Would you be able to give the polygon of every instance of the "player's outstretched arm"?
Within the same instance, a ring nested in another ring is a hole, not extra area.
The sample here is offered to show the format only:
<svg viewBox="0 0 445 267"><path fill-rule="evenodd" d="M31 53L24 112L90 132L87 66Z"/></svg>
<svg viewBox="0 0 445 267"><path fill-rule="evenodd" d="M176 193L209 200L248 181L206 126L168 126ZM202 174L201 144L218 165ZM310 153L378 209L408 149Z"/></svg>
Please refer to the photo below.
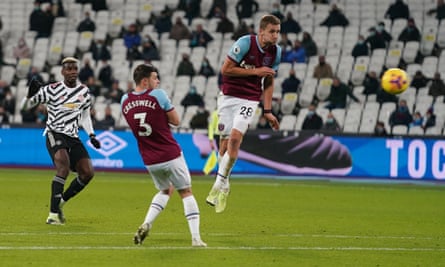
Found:
<svg viewBox="0 0 445 267"><path fill-rule="evenodd" d="M277 130L279 129L279 124L278 120L272 113L272 99L274 88L274 80L273 76L266 76L264 79L263 84L264 88L263 93L263 108L264 106L263 112L264 116L269 123L272 128L272 129Z"/></svg>
<svg viewBox="0 0 445 267"><path fill-rule="evenodd" d="M30 98L36 94L42 86L41 82L34 78L32 78L29 85L27 94L27 98Z"/></svg>

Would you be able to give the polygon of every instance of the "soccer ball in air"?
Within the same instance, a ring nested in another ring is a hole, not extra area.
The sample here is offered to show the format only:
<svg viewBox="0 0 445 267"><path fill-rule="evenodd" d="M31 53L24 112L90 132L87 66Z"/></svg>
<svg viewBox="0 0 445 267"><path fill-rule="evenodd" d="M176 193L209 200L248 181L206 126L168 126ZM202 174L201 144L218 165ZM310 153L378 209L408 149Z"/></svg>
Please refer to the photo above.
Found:
<svg viewBox="0 0 445 267"><path fill-rule="evenodd" d="M384 90L388 93L393 94L399 94L405 91L409 86L410 82L407 74L404 70L397 68L389 68L383 75L381 81L381 85Z"/></svg>

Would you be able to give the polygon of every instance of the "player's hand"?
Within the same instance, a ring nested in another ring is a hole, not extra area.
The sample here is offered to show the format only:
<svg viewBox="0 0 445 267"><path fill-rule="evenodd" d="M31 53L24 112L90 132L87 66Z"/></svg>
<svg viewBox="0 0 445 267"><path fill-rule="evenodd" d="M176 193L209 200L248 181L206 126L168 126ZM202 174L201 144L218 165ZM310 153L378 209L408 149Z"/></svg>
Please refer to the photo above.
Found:
<svg viewBox="0 0 445 267"><path fill-rule="evenodd" d="M272 69L268 67L263 67L265 66L258 68L255 69L257 73L257 76L263 77L272 76L272 77L275 76L275 71Z"/></svg>
<svg viewBox="0 0 445 267"><path fill-rule="evenodd" d="M37 79L33 78L30 82L28 89L27 96L27 98L30 98L36 94L42 86L42 85Z"/></svg>
<svg viewBox="0 0 445 267"><path fill-rule="evenodd" d="M93 146L97 149L100 149L101 145L100 141L96 139L96 138L95 134L91 134L90 137L90 141Z"/></svg>
<svg viewBox="0 0 445 267"><path fill-rule="evenodd" d="M210 146L212 150L216 150L215 149L214 141L212 140L210 140Z"/></svg>
<svg viewBox="0 0 445 267"><path fill-rule="evenodd" d="M279 130L279 123L276 117L271 113L268 113L264 114L264 116L273 130Z"/></svg>

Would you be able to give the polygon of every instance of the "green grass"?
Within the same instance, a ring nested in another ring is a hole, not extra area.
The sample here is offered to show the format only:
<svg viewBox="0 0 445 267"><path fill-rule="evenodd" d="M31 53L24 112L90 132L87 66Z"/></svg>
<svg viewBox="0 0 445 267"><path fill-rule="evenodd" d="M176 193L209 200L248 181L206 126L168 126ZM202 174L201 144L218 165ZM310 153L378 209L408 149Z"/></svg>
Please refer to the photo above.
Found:
<svg viewBox="0 0 445 267"><path fill-rule="evenodd" d="M192 248L187 224L183 215L182 203L177 194L172 197L166 209L158 218L148 238L141 247L133 245L132 236L142 221L155 190L148 174L97 172L95 178L88 187L65 206L67 224L63 226L49 226L44 223L48 212L49 192L53 171L12 169L0 169L0 266L224 266L441 266L445 266L445 186L438 185L342 183L338 182L301 180L297 181L266 179L234 178L231 183L232 190L226 212L217 215L204 201L214 179L209 177L194 177L193 190L200 206L202 239L209 244L209 248Z"/></svg>

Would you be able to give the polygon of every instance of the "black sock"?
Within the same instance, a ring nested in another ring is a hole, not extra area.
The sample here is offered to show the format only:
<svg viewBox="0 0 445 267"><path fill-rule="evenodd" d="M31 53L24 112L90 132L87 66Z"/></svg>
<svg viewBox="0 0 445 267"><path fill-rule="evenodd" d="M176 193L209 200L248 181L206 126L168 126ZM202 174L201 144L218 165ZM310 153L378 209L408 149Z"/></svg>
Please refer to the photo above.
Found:
<svg viewBox="0 0 445 267"><path fill-rule="evenodd" d="M52 183L51 190L50 209L51 213L58 213L59 211L59 204L62 197L63 189L64 189L65 179L61 177L57 176L54 176Z"/></svg>
<svg viewBox="0 0 445 267"><path fill-rule="evenodd" d="M71 183L70 185L63 195L63 197L64 201L68 201L69 199L73 197L81 191L83 190L86 185L86 184L82 182L79 178L80 177L76 177Z"/></svg>

